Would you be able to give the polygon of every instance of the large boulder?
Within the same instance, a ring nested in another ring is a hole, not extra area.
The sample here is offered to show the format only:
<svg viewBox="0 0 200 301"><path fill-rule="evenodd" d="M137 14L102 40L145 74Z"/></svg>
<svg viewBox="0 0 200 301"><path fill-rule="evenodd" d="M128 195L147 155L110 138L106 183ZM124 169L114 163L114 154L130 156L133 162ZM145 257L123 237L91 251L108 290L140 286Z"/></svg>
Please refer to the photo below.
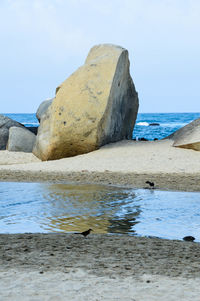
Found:
<svg viewBox="0 0 200 301"><path fill-rule="evenodd" d="M183 148L192 149L198 151L200 151L200 118L199 118L188 124L167 137L169 139L173 139L174 141L173 146Z"/></svg>
<svg viewBox="0 0 200 301"><path fill-rule="evenodd" d="M7 149L8 151L12 151L19 152L17 151L26 152L32 152L33 147L35 143L36 137L37 136L30 131L25 128L17 127L10 127L9 132L9 136L7 145Z"/></svg>
<svg viewBox="0 0 200 301"><path fill-rule="evenodd" d="M0 150L5 150L8 141L9 133L9 128L14 126L17 127L25 128L24 126L16 121L13 120L6 116L0 114Z"/></svg>
<svg viewBox="0 0 200 301"><path fill-rule="evenodd" d="M53 100L53 97L52 99L48 99L42 102L39 106L36 113L36 116L39 122L40 122L42 115L46 112L48 108L51 104Z"/></svg>
<svg viewBox="0 0 200 301"><path fill-rule="evenodd" d="M129 72L129 66L128 51L121 47L108 44L94 46L90 51L84 65L75 72L56 89L57 93L51 105L42 116L35 146L33 152L36 156L43 160L49 160L72 156L89 152L94 150L105 144L125 139L131 139L134 126L138 110L138 96Z"/></svg>

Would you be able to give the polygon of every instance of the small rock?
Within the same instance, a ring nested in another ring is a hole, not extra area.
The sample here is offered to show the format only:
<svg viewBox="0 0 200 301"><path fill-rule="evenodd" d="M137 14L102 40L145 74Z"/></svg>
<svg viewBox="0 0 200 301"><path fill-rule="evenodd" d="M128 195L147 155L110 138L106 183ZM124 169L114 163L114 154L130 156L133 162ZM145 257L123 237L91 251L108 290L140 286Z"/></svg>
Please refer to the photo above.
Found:
<svg viewBox="0 0 200 301"><path fill-rule="evenodd" d="M157 123L150 123L149 126L159 126L161 124Z"/></svg>
<svg viewBox="0 0 200 301"><path fill-rule="evenodd" d="M193 242L195 239L195 237L191 236L186 236L182 239L185 241L188 241Z"/></svg>

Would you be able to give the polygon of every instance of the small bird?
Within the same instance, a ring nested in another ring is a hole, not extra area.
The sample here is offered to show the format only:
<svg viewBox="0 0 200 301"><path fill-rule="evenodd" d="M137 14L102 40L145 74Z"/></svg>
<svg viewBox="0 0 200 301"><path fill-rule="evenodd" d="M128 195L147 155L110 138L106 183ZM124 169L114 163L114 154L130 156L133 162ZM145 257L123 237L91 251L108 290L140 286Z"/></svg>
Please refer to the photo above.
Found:
<svg viewBox="0 0 200 301"><path fill-rule="evenodd" d="M154 188L154 182L146 181L145 183L149 184L151 188Z"/></svg>
<svg viewBox="0 0 200 301"><path fill-rule="evenodd" d="M80 234L84 236L85 237L86 237L91 233L89 232L94 231L92 229L88 229L88 230L78 233L74 233L76 234Z"/></svg>
<svg viewBox="0 0 200 301"><path fill-rule="evenodd" d="M195 239L195 237L191 236L186 236L182 239L185 241L189 241L193 242Z"/></svg>

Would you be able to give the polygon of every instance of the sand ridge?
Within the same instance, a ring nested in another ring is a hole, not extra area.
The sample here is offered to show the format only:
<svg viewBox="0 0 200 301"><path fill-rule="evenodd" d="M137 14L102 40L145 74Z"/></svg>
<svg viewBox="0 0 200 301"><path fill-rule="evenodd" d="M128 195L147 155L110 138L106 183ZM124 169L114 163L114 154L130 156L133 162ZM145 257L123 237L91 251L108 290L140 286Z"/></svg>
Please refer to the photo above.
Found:
<svg viewBox="0 0 200 301"><path fill-rule="evenodd" d="M31 154L17 153L9 154L9 159L7 158L8 154L5 152L0 152L0 180L5 181L55 181L102 184L120 185L139 188L144 188L146 180L155 181L156 189L200 191L200 152L192 150L178 148L172 147L172 140L150 141L126 141L109 144L93 152L86 154L58 160L41 162ZM21 164L23 160L22 155L27 163ZM19 164L15 163L19 155ZM12 162L12 155L13 157L13 165Z"/></svg>

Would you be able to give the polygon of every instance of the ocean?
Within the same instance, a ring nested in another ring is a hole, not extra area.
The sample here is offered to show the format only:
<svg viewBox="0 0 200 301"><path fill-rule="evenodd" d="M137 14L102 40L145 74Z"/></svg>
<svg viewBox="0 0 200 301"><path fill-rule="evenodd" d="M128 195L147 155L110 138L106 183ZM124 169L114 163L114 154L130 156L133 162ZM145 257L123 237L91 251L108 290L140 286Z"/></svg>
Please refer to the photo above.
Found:
<svg viewBox="0 0 200 301"><path fill-rule="evenodd" d="M154 140L155 138L159 140L165 137L194 120L200 117L200 113L139 113L136 122L135 127L133 133L133 139L139 139L144 138L148 140ZM3 114L27 126L39 126L38 121L35 114ZM159 125L150 126L152 123L155 123Z"/></svg>
<svg viewBox="0 0 200 301"><path fill-rule="evenodd" d="M0 233L51 232L74 232L81 231L91 228L97 233L123 234L145 236L153 236L170 239L182 239L184 236L191 235L195 237L196 241L200 241L200 192L167 191L144 189L131 189L99 185L81 185L69 184L0 182ZM200 113L139 113L133 134L133 139L139 139L144 138L149 140L160 139L164 138L193 120L200 117ZM26 126L38 126L38 122L34 114L3 114L18 121ZM159 125L149 125L155 123Z"/></svg>

